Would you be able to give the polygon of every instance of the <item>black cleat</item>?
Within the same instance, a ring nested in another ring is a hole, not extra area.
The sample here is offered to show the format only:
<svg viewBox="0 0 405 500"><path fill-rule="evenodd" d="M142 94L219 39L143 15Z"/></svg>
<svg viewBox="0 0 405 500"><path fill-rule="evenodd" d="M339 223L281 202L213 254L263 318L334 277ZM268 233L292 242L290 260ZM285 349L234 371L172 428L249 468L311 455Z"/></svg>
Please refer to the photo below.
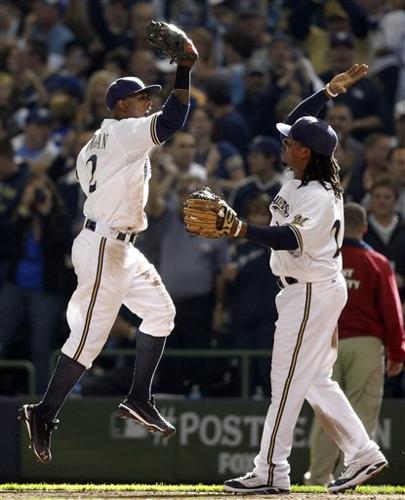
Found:
<svg viewBox="0 0 405 500"><path fill-rule="evenodd" d="M22 406L18 411L18 419L24 422L26 426L31 444L29 446L33 451L38 461L42 463L48 463L52 460L51 449L51 435L53 430L57 429L56 423L57 425L60 420L55 420L51 422L44 421L38 417L36 407L38 405L27 405Z"/></svg>
<svg viewBox="0 0 405 500"><path fill-rule="evenodd" d="M330 482L327 486L328 493L341 493L347 490L356 488L356 486L361 484L379 473L388 466L388 463L384 456L380 451L374 459L365 463L363 462L355 462L347 467L340 477L334 481Z"/></svg>
<svg viewBox="0 0 405 500"><path fill-rule="evenodd" d="M152 395L151 399L142 401L130 401L126 398L119 406L119 411L118 413L121 418L132 418L152 432L159 432L165 437L170 437L175 434L176 430L157 410L153 396Z"/></svg>
<svg viewBox="0 0 405 500"><path fill-rule="evenodd" d="M244 476L233 479L228 480L224 482L224 491L229 492L243 494L270 494L276 495L289 494L291 489L281 488L266 484L253 472L249 472Z"/></svg>

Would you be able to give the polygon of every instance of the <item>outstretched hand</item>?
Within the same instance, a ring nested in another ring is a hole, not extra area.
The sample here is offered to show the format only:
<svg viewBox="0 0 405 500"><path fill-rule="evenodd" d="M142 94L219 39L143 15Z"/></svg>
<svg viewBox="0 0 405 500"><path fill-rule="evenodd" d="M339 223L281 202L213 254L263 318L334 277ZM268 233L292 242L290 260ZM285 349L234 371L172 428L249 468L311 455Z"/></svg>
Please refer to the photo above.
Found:
<svg viewBox="0 0 405 500"><path fill-rule="evenodd" d="M355 64L345 72L341 73L333 77L329 84L329 89L331 93L336 94L341 94L346 93L349 88L355 84L361 79L366 76L369 67L365 64Z"/></svg>

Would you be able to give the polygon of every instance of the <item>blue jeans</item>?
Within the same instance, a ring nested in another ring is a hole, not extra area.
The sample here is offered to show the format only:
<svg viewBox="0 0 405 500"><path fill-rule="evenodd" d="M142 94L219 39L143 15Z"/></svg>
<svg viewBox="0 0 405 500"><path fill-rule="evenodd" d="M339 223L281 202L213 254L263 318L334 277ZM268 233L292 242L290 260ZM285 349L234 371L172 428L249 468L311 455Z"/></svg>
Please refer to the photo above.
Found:
<svg viewBox="0 0 405 500"><path fill-rule="evenodd" d="M11 339L16 333L24 318L27 318L29 326L29 339L31 358L37 371L37 393L43 393L46 389L49 377L49 360L52 349L52 338L60 317L62 302L62 296L38 290L28 290L6 282L0 292L0 355L5 356Z"/></svg>

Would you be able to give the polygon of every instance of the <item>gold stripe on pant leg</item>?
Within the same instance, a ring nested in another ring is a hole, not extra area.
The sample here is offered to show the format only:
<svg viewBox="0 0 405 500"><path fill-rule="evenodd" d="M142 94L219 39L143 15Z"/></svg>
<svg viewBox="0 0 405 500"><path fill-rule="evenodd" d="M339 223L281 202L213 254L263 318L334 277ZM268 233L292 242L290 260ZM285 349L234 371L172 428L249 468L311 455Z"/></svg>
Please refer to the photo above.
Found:
<svg viewBox="0 0 405 500"><path fill-rule="evenodd" d="M284 386L280 404L277 413L270 441L267 461L269 465L268 484L271 485L273 480L273 474L274 466L272 463L274 448L276 437L281 420L288 394L288 393L295 370L298 354L300 349L309 314L312 288L312 283L306 283L306 297L303 318L300 327L289 370Z"/></svg>
<svg viewBox="0 0 405 500"><path fill-rule="evenodd" d="M92 293L90 302L87 311L85 323L80 342L75 354L74 353L73 359L77 361L84 347L87 337L89 329L93 311L95 304L101 280L105 247L106 243L106 238L102 236L99 247L98 262L95 282Z"/></svg>

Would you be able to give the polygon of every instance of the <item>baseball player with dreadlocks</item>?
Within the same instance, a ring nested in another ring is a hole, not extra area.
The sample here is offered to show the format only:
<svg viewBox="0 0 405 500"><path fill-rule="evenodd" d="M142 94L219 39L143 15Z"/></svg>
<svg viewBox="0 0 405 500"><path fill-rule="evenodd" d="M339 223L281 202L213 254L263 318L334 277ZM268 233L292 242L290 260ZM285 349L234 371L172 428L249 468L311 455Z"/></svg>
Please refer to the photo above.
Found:
<svg viewBox="0 0 405 500"><path fill-rule="evenodd" d="M77 177L87 198L84 207L86 219L84 227L75 240L72 249L72 258L78 282L67 309L70 334L63 347L53 375L42 401L36 405L25 404L19 410L19 418L25 423L34 453L38 461L45 463L51 461L51 434L57 422L55 418L72 389L99 354L105 343L122 303L142 319L136 342L136 358L132 383L127 397L119 406L119 414L124 418L131 418L148 429L168 437L175 433L175 429L159 412L151 395L152 381L164 349L166 338L174 327L175 307L157 271L134 245L138 233L146 229L147 221L144 210L148 197L148 186L151 175L151 167L148 154L155 145L160 145L183 127L189 110L190 90L190 71L198 57L197 49L184 33L173 25L153 21L148 25L146 34L149 42L178 64L173 90L160 112L151 114L152 103L151 96L162 89L159 85L146 86L138 77L117 78L109 87L106 94L106 106L113 116L103 121L99 129L79 153L76 166Z"/></svg>
<svg viewBox="0 0 405 500"><path fill-rule="evenodd" d="M222 200L207 189L192 193L185 202L184 219L187 230L194 234L209 237L242 237L272 248L270 263L273 273L279 277L282 289L275 299L278 312L272 357L271 380L272 393L270 406L265 421L260 450L254 461L254 470L241 477L225 481L225 491L244 494L249 493L281 494L290 492L290 467L288 462L293 440L293 431L305 398L323 419L325 430L344 453L346 469L340 477L328 485L328 492L337 492L356 487L387 466L387 461L375 442L370 440L365 429L337 383L331 380L332 368L337 356L337 321L347 299L346 285L342 275L340 249L343 238L343 204L338 165L333 155L337 144L337 135L329 125L316 117L328 100L346 91L367 73L367 65L354 65L349 70L334 77L325 88L305 100L291 112L285 123L276 124L282 136L282 160L289 168L289 176L269 207L272 217L270 227L251 225L237 218L237 214Z"/></svg>

